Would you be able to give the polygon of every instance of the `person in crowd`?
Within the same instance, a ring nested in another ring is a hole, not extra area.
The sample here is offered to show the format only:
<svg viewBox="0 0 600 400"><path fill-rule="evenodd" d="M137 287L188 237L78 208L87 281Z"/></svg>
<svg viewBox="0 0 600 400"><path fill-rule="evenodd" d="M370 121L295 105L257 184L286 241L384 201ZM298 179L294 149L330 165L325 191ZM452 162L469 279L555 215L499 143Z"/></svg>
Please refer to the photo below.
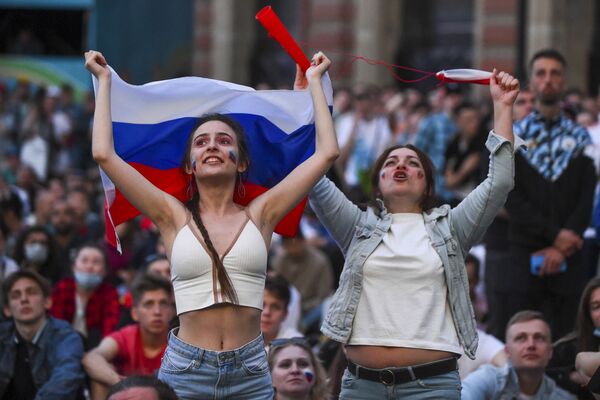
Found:
<svg viewBox="0 0 600 400"><path fill-rule="evenodd" d="M520 92L515 101L513 112L513 117L515 121L520 121L530 114L534 109L534 104L535 98L533 93L527 85L526 87L522 88Z"/></svg>
<svg viewBox="0 0 600 400"><path fill-rule="evenodd" d="M20 198L11 185L8 184L2 176L0 176L0 220L6 225L9 233L6 238L6 249L8 255L13 255L16 243L16 237L25 229L23 203Z"/></svg>
<svg viewBox="0 0 600 400"><path fill-rule="evenodd" d="M544 373L552 354L552 347L550 326L545 320L541 312L526 310L517 313L509 321L506 334L506 352L510 363L503 367L484 365L470 375L463 381L462 394L462 400L522 399L543 400L575 400L574 396L557 386L555 382Z"/></svg>
<svg viewBox="0 0 600 400"><path fill-rule="evenodd" d="M336 163L336 167L341 173L343 185L353 200L359 202L367 199L368 173L376 158L390 141L392 136L388 121L383 115L378 114L377 110L379 99L379 90L375 86L362 84L354 87L353 100L353 111L337 117L335 126L340 146L340 156Z"/></svg>
<svg viewBox="0 0 600 400"><path fill-rule="evenodd" d="M499 367L505 366L507 360L507 356L504 350L504 344L496 338L485 332L478 326L477 330L478 340L478 344L474 360L464 356L460 357L458 361L460 378L463 380L471 373L477 369L482 365L489 364ZM481 314L478 313L478 298L476 290L479 280L479 271L480 261L474 256L469 253L465 259L465 264L468 280L470 300L474 307L475 315L479 322Z"/></svg>
<svg viewBox="0 0 600 400"><path fill-rule="evenodd" d="M105 399L109 387L115 384L125 377L131 375L153 375L158 371L167 344L167 340L170 323L175 314L175 310L172 297L173 291L170 282L154 275L147 274L142 276L135 281L132 287L133 303L131 314L135 323L110 334L102 340L98 346L87 353L83 359L83 366L91 379L92 399Z"/></svg>
<svg viewBox="0 0 600 400"><path fill-rule="evenodd" d="M282 237L282 251L276 255L271 262L274 271L283 277L290 284L297 288L301 297L301 307L303 318L303 324L306 328L320 319L322 302L333 292L333 272L332 267L326 255L315 247L307 244L301 231L294 238L286 237Z"/></svg>
<svg viewBox="0 0 600 400"><path fill-rule="evenodd" d="M585 284L587 271L583 268L582 235L590 221L596 178L593 160L585 154L585 149L591 142L587 131L566 118L561 112L560 101L565 85L566 61L559 52L550 49L537 52L530 62L530 87L536 98L536 110L515 125L515 133L528 143L528 149L517 153L515 157L515 189L510 193L506 206L510 217L509 226L510 261L503 266L499 275L498 289L489 301L497 304L494 324L490 326L490 334L500 334L512 314L523 309L533 309L542 311L551 325L552 331L559 338L572 330L581 293Z"/></svg>
<svg viewBox="0 0 600 400"><path fill-rule="evenodd" d="M332 121L320 79L331 64L322 52L316 54L306 76L315 111L316 151L278 184L255 199L245 209L233 203L233 195L239 182L237 177L249 167L249 159L245 135L239 124L229 117L219 114L201 117L190 135L184 154L183 169L190 179L191 199L185 204L154 186L118 156L114 149L110 108L111 73L104 58L98 51L86 52L86 68L99 80L92 143L92 156L125 197L157 226L164 240L167 254L171 254L172 278L180 327L172 332L158 376L172 386L180 398L187 399L206 398L269 399L274 395L259 326L269 244L275 226L310 190L314 184L331 166L339 153Z"/></svg>
<svg viewBox="0 0 600 400"><path fill-rule="evenodd" d="M79 234L76 229L75 214L73 209L65 199L57 199L51 206L50 223L49 227L52 231L59 250L58 252L60 259L61 265L71 265L75 255L76 249L86 242L86 237Z"/></svg>
<svg viewBox="0 0 600 400"><path fill-rule="evenodd" d="M547 368L547 374L555 380L559 386L583 399L592 399L591 394L583 386L587 382L576 370L575 363L577 354L581 352L600 352L600 278L592 278L585 287L582 294L575 326L575 330L557 341L554 345L553 356Z"/></svg>
<svg viewBox="0 0 600 400"><path fill-rule="evenodd" d="M25 221L26 225L31 226L39 225L40 226L47 226L50 222L50 218L53 205L56 199L55 194L48 190L45 189L37 191L35 199L31 199L34 205L33 210L27 217Z"/></svg>
<svg viewBox="0 0 600 400"><path fill-rule="evenodd" d="M83 346L81 338L66 322L47 316L47 312L51 304L50 286L46 279L33 270L19 270L7 277L3 283L3 295L4 313L13 319L0 323L0 399L5 400L13 399L26 400L40 399L49 400L75 400L82 392L85 377L81 364L83 353Z"/></svg>
<svg viewBox="0 0 600 400"><path fill-rule="evenodd" d="M169 385L153 376L139 375L135 375L126 378L120 381L111 387L107 396L107 400L178 400L177 394Z"/></svg>
<svg viewBox="0 0 600 400"><path fill-rule="evenodd" d="M434 94L434 112L422 120L418 129L415 141L415 146L425 153L432 161L435 168L435 183L438 200L447 201L450 197L450 193L446 190L445 183L445 172L444 168L445 162L445 152L449 142L456 131L456 125L452 117L452 113L456 106L462 102L463 96L461 87L456 84L450 84L438 88Z"/></svg>
<svg viewBox="0 0 600 400"><path fill-rule="evenodd" d="M260 328L264 338L265 347L268 347L271 342L276 339L281 338L302 337L302 333L293 328L283 328L282 324L288 313L288 306L290 301L291 295L289 284L282 276L269 276L266 278L262 311L260 322Z"/></svg>
<svg viewBox="0 0 600 400"><path fill-rule="evenodd" d="M273 380L273 386L275 390L275 400L326 400L330 399L327 383L327 376L324 369L304 338L289 338L287 339L277 339L272 342L269 352L268 360Z"/></svg>
<svg viewBox="0 0 600 400"><path fill-rule="evenodd" d="M96 212L92 210L87 192L82 188L77 188L68 191L66 195L67 202L74 212L75 216L75 220L76 230L78 234L86 237L91 240L94 240L100 238L103 232L102 223Z"/></svg>
<svg viewBox="0 0 600 400"><path fill-rule="evenodd" d="M460 380L457 370L457 356L462 353L473 359L477 345L476 323L469 297L464 259L471 246L479 240L504 202L513 185L513 160L512 105L518 93L519 82L507 73L494 71L491 78L490 91L494 106L494 128L486 144L491 154L491 168L487 179L453 210L448 205L434 209L435 189L432 162L422 151L411 145L389 147L377 160L372 171L373 204L364 212L351 202L328 179L322 179L310 194L311 207L339 245L346 258L339 287L334 296L321 329L326 336L345 344L348 366L342 381L341 399L381 399L393 392L394 399L409 396L460 399Z"/></svg>
<svg viewBox="0 0 600 400"><path fill-rule="evenodd" d="M454 112L454 118L457 128L456 136L449 142L444 155L445 161L445 181L446 187L451 193L450 205L455 205L465 198L480 182L480 174L479 176L481 154L484 149L484 145L483 136L480 135L480 118L479 111L475 105L467 102L463 102L457 106Z"/></svg>
<svg viewBox="0 0 600 400"><path fill-rule="evenodd" d="M53 285L66 276L68 269L68 265L61 265L58 250L54 238L46 228L41 226L33 226L25 229L17 238L14 251L14 258L21 268L29 268L34 270L50 281Z"/></svg>
<svg viewBox="0 0 600 400"><path fill-rule="evenodd" d="M169 282L171 279L171 266L170 262L168 258L165 254L155 254L147 257L146 260L145 271L149 274L161 277Z"/></svg>
<svg viewBox="0 0 600 400"><path fill-rule="evenodd" d="M5 248L6 238L9 234L8 228L4 222L0 219L0 283L10 274L15 271L19 269L19 267L15 260L7 256L5 252ZM1 298L1 292L0 295Z"/></svg>
<svg viewBox="0 0 600 400"><path fill-rule="evenodd" d="M69 322L85 339L86 350L98 345L101 339L115 330L119 321L119 307L117 291L113 286L104 281L107 269L105 254L99 246L92 244L84 244L78 249L73 264L73 277L65 278L57 283L52 294L52 306L50 310L52 316Z"/></svg>

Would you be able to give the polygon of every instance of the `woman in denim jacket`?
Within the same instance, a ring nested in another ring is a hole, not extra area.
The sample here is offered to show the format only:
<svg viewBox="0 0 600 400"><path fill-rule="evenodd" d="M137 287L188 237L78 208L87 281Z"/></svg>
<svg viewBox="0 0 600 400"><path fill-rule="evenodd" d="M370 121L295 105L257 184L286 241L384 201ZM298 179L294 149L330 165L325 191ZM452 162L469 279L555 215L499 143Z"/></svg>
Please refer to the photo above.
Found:
<svg viewBox="0 0 600 400"><path fill-rule="evenodd" d="M476 324L469 296L464 259L471 246L479 240L503 204L513 186L514 170L512 120L512 105L519 91L519 82L509 74L494 71L489 87L494 105L494 130L490 134L486 144L491 153L488 177L453 210L448 205L432 209L434 190L433 165L424 153L410 145L390 147L376 161L371 178L375 203L363 211L353 204L326 177L317 184L310 195L311 206L343 251L346 260L340 283L322 327L324 334L344 344L348 362L342 381L341 399L365 399L430 398L459 399L461 385L455 362L462 352L473 359L477 345Z"/></svg>

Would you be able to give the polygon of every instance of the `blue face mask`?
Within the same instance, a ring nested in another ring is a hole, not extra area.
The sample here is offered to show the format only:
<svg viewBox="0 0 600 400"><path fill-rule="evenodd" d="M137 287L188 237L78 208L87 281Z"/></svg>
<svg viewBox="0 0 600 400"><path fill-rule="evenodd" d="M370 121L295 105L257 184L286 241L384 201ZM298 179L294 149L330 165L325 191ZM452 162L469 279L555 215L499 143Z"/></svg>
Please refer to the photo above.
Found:
<svg viewBox="0 0 600 400"><path fill-rule="evenodd" d="M596 328L593 332L593 335L596 337L600 338L600 328Z"/></svg>
<svg viewBox="0 0 600 400"><path fill-rule="evenodd" d="M77 284L87 290L93 290L101 284L104 279L102 275L90 273L75 271L74 276L75 274L75 279Z"/></svg>

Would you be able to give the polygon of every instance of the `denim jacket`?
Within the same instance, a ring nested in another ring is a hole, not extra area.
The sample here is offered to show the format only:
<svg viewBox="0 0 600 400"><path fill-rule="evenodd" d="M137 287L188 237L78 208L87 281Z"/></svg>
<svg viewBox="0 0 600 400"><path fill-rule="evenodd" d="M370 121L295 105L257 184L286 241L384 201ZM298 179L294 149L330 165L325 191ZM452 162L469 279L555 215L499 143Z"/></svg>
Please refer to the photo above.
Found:
<svg viewBox="0 0 600 400"><path fill-rule="evenodd" d="M503 367L495 367L491 365L484 365L474 372L469 375L462 383L461 399L466 400L515 400L519 399L520 391L517 374L510 364ZM544 374L542 382L536 394L534 395L533 400L575 400L575 396L558 387L554 381Z"/></svg>
<svg viewBox="0 0 600 400"><path fill-rule="evenodd" d="M81 363L83 355L83 345L81 337L67 322L49 317L37 341L33 344L34 350L30 363L32 368L33 384L37 388L36 399L45 400L58 399L75 399L84 383L84 374ZM0 399L3 396L14 374L17 347L16 336L16 330L13 320L0 323Z"/></svg>
<svg viewBox="0 0 600 400"><path fill-rule="evenodd" d="M425 228L435 249L442 261L448 290L448 298L457 335L466 355L473 359L478 345L475 318L469 295L464 259L471 246L480 239L504 203L514 183L514 153L510 142L491 132L485 145L491 152L488 177L457 206L453 209L446 205L423 213ZM319 219L339 245L345 257L345 262L338 289L334 295L321 329L324 334L337 341L348 343L362 288L363 266L368 256L374 251L390 228L392 219L380 200L381 213L370 207L364 212L351 202L326 177L319 181L310 194L310 204Z"/></svg>

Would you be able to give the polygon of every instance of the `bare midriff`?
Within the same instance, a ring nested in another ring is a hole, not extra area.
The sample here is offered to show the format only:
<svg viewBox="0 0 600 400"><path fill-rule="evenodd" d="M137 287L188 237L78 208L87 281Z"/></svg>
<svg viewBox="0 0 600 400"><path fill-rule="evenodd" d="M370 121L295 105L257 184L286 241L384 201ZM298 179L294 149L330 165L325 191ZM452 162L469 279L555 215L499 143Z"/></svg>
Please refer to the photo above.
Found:
<svg viewBox="0 0 600 400"><path fill-rule="evenodd" d="M194 346L208 350L217 351L226 351L239 348L258 337L260 333L260 319L261 311L255 308L228 304L218 304L205 309L187 312L179 315L180 326L176 336L183 341Z"/></svg>
<svg viewBox="0 0 600 400"><path fill-rule="evenodd" d="M401 347L393 347L358 345L348 345L345 348L347 358L356 364L369 368L378 369L390 367L404 367L427 363L446 359L457 355L453 353L444 351L420 349Z"/></svg>

